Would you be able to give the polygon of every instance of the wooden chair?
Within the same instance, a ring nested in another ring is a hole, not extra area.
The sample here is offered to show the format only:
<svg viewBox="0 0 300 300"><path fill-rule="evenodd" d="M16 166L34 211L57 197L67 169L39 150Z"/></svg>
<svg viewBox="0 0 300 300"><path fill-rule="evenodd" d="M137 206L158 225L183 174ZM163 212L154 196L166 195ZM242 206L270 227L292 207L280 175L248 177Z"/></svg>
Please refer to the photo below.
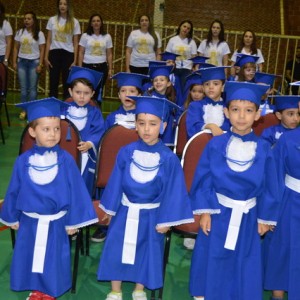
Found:
<svg viewBox="0 0 300 300"><path fill-rule="evenodd" d="M67 119L61 119L61 139L59 144L61 148L65 150L70 153L73 157L80 171L81 165L81 152L77 148L78 144L81 140L79 132L73 123ZM76 241L74 259L73 266L72 283L71 292L74 293L76 292L76 287L78 270L79 258L79 253L81 249L81 254L83 254L83 232L81 228L77 234ZM19 149L19 155L26 151L30 149L34 145L35 141L29 134L28 130L29 126L28 124L23 131L21 138ZM13 247L15 242L15 231L11 229L12 237L12 241Z"/></svg>
<svg viewBox="0 0 300 300"><path fill-rule="evenodd" d="M10 126L10 120L8 112L7 104L6 99L7 93L8 75L8 70L4 63L0 63L0 99L1 105L0 103L1 107L3 103L4 106L6 115L8 126Z"/></svg>
<svg viewBox="0 0 300 300"><path fill-rule="evenodd" d="M253 126L253 130L255 134L259 136L262 134L263 130L269 127L276 125L277 125L281 122L279 120L274 113L270 113L260 117L259 120L254 122Z"/></svg>
<svg viewBox="0 0 300 300"><path fill-rule="evenodd" d="M179 157L181 157L185 146L188 140L187 132L186 127L186 121L187 111L185 110L181 115L178 121L178 124L176 128L175 135L174 148L173 152Z"/></svg>

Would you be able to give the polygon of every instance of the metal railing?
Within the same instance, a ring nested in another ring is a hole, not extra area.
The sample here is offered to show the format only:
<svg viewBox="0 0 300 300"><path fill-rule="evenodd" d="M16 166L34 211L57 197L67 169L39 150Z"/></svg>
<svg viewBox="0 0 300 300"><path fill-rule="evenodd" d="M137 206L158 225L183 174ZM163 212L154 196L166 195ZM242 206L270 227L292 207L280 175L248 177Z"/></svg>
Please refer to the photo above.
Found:
<svg viewBox="0 0 300 300"><path fill-rule="evenodd" d="M257 39L257 46L262 51L265 61L263 68L263 72L281 75L280 79L275 81L276 89L286 86L285 75L287 61L296 59L296 50L300 40L300 36L291 36L274 34L256 33ZM138 24L115 22L105 22L107 32L112 36L113 46L113 65L114 73L125 71L125 62L126 42L129 35L133 29L138 28ZM232 54L238 46L243 33L242 31L225 31L226 39L229 45ZM165 49L169 38L175 34L177 27L173 26L162 26L156 28L162 39L162 49ZM41 74L38 90L40 94L48 95L49 87L49 77L46 71ZM104 97L113 99L117 98L116 84L108 79L104 92ZM15 15L9 15L8 18L15 33L18 29L22 27L23 21L23 17ZM19 90L17 75L14 70L10 67L9 84L9 89L15 91ZM194 39L198 45L206 37L208 28L194 28ZM46 34L46 25L49 17L39 17L40 27L42 31ZM78 19L83 33L88 23L88 19Z"/></svg>

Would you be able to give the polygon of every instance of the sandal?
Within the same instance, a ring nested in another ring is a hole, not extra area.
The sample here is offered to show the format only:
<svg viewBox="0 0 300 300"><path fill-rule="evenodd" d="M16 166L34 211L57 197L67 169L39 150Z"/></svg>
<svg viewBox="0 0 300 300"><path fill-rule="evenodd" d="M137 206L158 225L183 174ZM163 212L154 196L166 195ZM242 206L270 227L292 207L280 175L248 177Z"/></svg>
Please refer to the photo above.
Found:
<svg viewBox="0 0 300 300"><path fill-rule="evenodd" d="M147 296L145 292L141 290L137 290L133 292L132 295L132 299L135 300L147 300Z"/></svg>
<svg viewBox="0 0 300 300"><path fill-rule="evenodd" d="M28 300L41 300L44 298L42 298L44 294L38 291L33 291L28 295L30 296L25 299Z"/></svg>
<svg viewBox="0 0 300 300"><path fill-rule="evenodd" d="M110 292L107 296L106 300L122 300L122 293Z"/></svg>

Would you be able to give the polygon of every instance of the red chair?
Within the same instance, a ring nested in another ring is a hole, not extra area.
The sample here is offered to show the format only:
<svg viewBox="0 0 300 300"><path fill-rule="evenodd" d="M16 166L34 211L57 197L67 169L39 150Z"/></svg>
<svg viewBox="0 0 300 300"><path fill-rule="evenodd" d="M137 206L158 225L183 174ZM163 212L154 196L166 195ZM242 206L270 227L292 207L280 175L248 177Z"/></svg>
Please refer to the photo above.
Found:
<svg viewBox="0 0 300 300"><path fill-rule="evenodd" d="M173 152L178 156L181 157L185 146L188 140L186 125L186 121L187 111L185 110L181 115L178 121L178 124L176 128L175 135L174 148Z"/></svg>
<svg viewBox="0 0 300 300"><path fill-rule="evenodd" d="M72 122L67 119L62 119L60 123L61 127L61 139L59 144L61 148L65 150L70 153L73 157L80 171L81 165L81 152L77 148L78 144L81 140L79 132L76 127ZM72 282L71 292L74 293L76 292L76 287L78 270L79 256L79 252L81 249L81 254L84 254L83 249L83 232L81 228L77 234L76 241L74 259L73 267ZM19 155L26 151L30 149L34 145L35 141L30 135L28 131L29 125L27 125L23 131L21 138L19 149ZM15 238L15 231L11 229L12 237L12 243L14 248Z"/></svg>
<svg viewBox="0 0 300 300"><path fill-rule="evenodd" d="M267 128L272 126L277 125L280 123L279 119L277 118L275 114L271 113L260 117L259 120L255 121L252 128L253 128L254 133L259 136L262 134L263 130Z"/></svg>

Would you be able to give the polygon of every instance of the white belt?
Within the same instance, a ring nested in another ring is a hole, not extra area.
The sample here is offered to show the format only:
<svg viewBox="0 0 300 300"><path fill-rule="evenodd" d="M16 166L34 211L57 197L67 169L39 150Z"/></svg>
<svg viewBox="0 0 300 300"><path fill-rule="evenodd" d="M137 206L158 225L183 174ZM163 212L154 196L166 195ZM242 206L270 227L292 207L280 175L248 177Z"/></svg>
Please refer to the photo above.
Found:
<svg viewBox="0 0 300 300"><path fill-rule="evenodd" d="M291 176L287 174L286 173L285 180L285 185L289 188L298 193L300 193L300 180Z"/></svg>
<svg viewBox="0 0 300 300"><path fill-rule="evenodd" d="M128 207L128 211L127 215L125 231L123 246L122 257L122 263L127 264L134 264L135 260L136 249L139 219L140 209L153 209L159 207L161 203L147 203L143 204L137 203L132 203L128 200L127 196L123 193L122 202L123 205Z"/></svg>
<svg viewBox="0 0 300 300"><path fill-rule="evenodd" d="M247 214L251 208L253 208L256 204L256 198L252 198L244 201L245 200L234 200L221 194L217 193L217 197L220 204L224 206L232 209L229 225L228 229L225 243L224 248L231 250L235 250L236 245L239 232L243 214Z"/></svg>
<svg viewBox="0 0 300 300"><path fill-rule="evenodd" d="M38 223L37 227L35 243L34 248L33 261L32 268L32 272L37 273L43 273L45 256L47 244L49 225L50 221L53 221L61 218L68 212L66 211L61 211L56 214L50 215L41 215L36 213L32 213L26 212L22 212L29 217L33 218L38 219Z"/></svg>

